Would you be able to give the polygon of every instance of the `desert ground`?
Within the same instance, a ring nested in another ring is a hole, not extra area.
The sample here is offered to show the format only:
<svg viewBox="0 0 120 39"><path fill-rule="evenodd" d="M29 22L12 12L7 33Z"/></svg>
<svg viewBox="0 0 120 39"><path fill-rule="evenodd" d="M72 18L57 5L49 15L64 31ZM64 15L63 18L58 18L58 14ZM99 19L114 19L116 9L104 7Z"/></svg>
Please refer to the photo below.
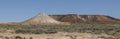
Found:
<svg viewBox="0 0 120 39"><path fill-rule="evenodd" d="M106 39L113 38L115 37L104 34L98 35L87 33L75 33L77 32L72 33L60 32L59 33L53 34L19 34L5 33L0 33L0 39L8 39L6 38L13 39Z"/></svg>

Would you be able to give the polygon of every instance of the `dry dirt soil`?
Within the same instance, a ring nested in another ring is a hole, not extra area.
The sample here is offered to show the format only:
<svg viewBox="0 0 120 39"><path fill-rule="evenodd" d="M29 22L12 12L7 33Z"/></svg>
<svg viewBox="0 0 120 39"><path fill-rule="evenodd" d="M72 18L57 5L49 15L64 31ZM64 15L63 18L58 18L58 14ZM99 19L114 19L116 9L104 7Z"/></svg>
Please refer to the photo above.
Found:
<svg viewBox="0 0 120 39"><path fill-rule="evenodd" d="M14 37L19 36L22 38L30 39L30 37L33 39L107 39L111 38L109 39L113 38L114 38L114 37L104 34L97 35L88 33L75 33L77 32L70 33L62 32L58 32L60 33L52 34L18 34L4 33L0 33L0 39L5 39L6 37L10 39L17 39Z"/></svg>

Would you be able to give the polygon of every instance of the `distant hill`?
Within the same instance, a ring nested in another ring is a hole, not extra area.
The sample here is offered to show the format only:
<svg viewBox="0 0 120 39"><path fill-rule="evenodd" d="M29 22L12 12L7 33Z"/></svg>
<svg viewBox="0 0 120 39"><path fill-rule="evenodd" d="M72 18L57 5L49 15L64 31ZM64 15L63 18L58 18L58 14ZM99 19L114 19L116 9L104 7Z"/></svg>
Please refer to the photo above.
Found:
<svg viewBox="0 0 120 39"><path fill-rule="evenodd" d="M70 14L66 15L50 15L51 17L59 21L65 22L76 23L96 23L109 24L117 24L115 23L119 24L120 23L120 19L115 18L110 16L102 15L81 15L73 14Z"/></svg>
<svg viewBox="0 0 120 39"><path fill-rule="evenodd" d="M31 18L22 22L0 22L0 24L4 24L15 25L21 24L22 25L68 25L78 23L76 24L82 23L86 23L84 24L90 23L95 24L93 23L106 24L120 24L120 19L115 18L110 16L102 15L79 15L75 14L61 15L46 15L45 13L42 13L38 14L38 15Z"/></svg>
<svg viewBox="0 0 120 39"><path fill-rule="evenodd" d="M66 25L68 23L58 21L49 16L44 13L41 13L36 16L23 22L20 23L23 25Z"/></svg>

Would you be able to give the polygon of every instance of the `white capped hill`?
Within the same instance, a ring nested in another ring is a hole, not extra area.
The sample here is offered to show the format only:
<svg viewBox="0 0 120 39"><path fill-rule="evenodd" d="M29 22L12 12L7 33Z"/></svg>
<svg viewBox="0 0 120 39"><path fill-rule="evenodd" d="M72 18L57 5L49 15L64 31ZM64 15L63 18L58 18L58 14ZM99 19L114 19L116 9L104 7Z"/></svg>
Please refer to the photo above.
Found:
<svg viewBox="0 0 120 39"><path fill-rule="evenodd" d="M52 18L44 13L41 13L36 16L30 19L23 22L21 23L24 25L54 25L59 24L63 24L63 22L58 21Z"/></svg>

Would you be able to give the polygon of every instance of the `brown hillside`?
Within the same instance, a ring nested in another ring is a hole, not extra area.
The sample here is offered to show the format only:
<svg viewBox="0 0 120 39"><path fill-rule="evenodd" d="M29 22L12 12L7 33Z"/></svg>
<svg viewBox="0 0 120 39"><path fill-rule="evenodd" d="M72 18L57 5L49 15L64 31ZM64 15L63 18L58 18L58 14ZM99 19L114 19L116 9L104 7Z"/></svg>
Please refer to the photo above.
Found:
<svg viewBox="0 0 120 39"><path fill-rule="evenodd" d="M76 23L87 21L86 20L78 15L74 14L71 14L67 15L52 15L50 16L59 21L65 22Z"/></svg>
<svg viewBox="0 0 120 39"><path fill-rule="evenodd" d="M99 15L79 15L73 14L69 14L67 15L50 15L51 17L59 21L65 22L76 23L107 23L105 24L110 23L114 24L112 23L116 24L114 23L120 23L120 20L112 17L111 16Z"/></svg>

